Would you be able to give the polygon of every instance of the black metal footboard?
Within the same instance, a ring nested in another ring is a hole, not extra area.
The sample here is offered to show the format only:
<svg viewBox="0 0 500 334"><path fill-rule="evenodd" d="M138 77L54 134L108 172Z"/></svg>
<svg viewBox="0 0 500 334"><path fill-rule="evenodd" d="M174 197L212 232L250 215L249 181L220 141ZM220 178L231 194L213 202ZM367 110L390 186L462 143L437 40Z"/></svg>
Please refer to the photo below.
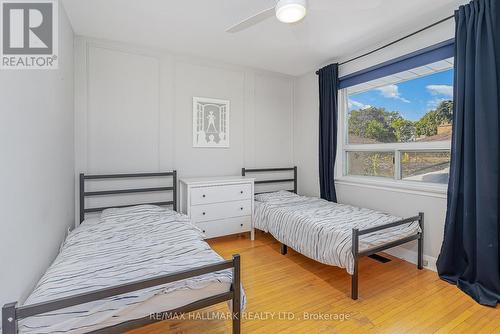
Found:
<svg viewBox="0 0 500 334"><path fill-rule="evenodd" d="M381 251L389 249L406 243L414 240L418 240L418 250L417 269L423 269L423 243L424 221L424 213L420 212L418 216L411 217L394 222L366 229L362 230L356 229L352 229L352 252L354 259L354 271L352 276L351 289L351 298L355 300L358 299L358 262L361 257L372 255ZM403 238L363 251L359 251L359 237L373 232L380 231L393 227L414 222L418 221L421 231L419 233ZM286 255L288 248L286 244L281 244L280 251L282 255Z"/></svg>
<svg viewBox="0 0 500 334"><path fill-rule="evenodd" d="M351 293L351 298L354 300L358 299L358 263L360 258L364 256L368 256L376 253L385 250L401 245L414 240L418 240L418 250L417 269L423 269L423 243L424 221L424 213L420 212L418 216L411 217L394 222L366 229L362 230L356 229L352 229L352 252L354 259L354 271L352 276ZM411 223L418 221L421 231L419 233L381 245L377 247L362 251L359 250L359 238L360 236L405 224Z"/></svg>
<svg viewBox="0 0 500 334"><path fill-rule="evenodd" d="M241 300L240 277L240 257L237 253L232 259L196 268L116 286L36 304L21 306L17 306L17 302L5 304L2 309L2 334L18 334L18 320L40 314L98 300L155 286L161 285L226 269L233 268L233 279L230 291L202 299L174 310L165 311L139 319L132 320L109 327L89 332L90 333L119 333L163 320L222 302L232 300L232 334L239 334L241 330Z"/></svg>

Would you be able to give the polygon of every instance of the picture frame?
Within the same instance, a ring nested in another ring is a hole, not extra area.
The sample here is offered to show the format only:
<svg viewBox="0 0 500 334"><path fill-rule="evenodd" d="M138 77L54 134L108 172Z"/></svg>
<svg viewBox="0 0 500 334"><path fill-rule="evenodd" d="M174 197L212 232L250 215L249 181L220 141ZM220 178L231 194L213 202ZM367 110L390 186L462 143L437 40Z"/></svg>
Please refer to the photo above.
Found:
<svg viewBox="0 0 500 334"><path fill-rule="evenodd" d="M200 97L193 97L193 147L202 148L229 148L230 120L230 101L228 100Z"/></svg>

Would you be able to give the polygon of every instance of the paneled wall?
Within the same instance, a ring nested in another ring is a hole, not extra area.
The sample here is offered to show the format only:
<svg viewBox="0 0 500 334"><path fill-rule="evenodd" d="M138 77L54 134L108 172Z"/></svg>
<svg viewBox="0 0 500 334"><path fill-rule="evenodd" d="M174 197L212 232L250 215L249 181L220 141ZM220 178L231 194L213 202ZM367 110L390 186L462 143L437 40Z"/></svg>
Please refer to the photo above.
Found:
<svg viewBox="0 0 500 334"><path fill-rule="evenodd" d="M76 41L76 84L75 92L76 126L76 172L96 173L150 171L177 169L180 177L186 176L239 175L241 167L292 165L293 159L293 77L186 56L180 56L163 51L111 42L78 37ZM192 98L196 96L230 100L230 148L192 148Z"/></svg>

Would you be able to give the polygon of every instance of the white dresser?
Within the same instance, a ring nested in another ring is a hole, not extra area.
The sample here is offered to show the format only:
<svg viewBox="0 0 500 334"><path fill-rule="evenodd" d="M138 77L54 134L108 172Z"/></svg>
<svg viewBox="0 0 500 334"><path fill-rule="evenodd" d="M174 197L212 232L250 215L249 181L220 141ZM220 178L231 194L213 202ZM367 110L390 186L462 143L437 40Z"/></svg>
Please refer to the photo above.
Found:
<svg viewBox="0 0 500 334"><path fill-rule="evenodd" d="M211 238L221 236L251 231L251 239L254 240L253 217L254 178L238 176L228 176L226 177L186 178L180 179L180 211L188 215L193 223L195 223L205 234L207 238Z"/></svg>

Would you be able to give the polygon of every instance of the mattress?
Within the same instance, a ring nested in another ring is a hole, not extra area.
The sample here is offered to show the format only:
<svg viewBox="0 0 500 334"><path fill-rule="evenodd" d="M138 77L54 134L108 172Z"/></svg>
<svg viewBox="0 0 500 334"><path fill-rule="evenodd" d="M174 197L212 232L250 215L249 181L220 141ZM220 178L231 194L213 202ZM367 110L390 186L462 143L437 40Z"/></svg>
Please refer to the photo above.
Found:
<svg viewBox="0 0 500 334"><path fill-rule="evenodd" d="M254 216L254 224L256 228L272 234L277 240L302 254L319 262L344 268L349 274L353 274L354 268L354 259L352 253L352 229L357 228L361 230L394 222L403 218L374 210L330 202L319 198L301 196L284 191L255 195ZM421 231L418 222L413 222L359 236L359 250L366 250L413 235Z"/></svg>
<svg viewBox="0 0 500 334"><path fill-rule="evenodd" d="M149 205L105 210L97 220L85 221L69 234L62 246L59 254L23 305L28 305L38 303L148 278L215 263L223 260L203 239L202 231L188 221L188 217L168 209ZM171 310L203 298L229 291L232 280L232 269L220 271L133 292L34 316L19 321L19 333L82 333L110 326L130 320L146 317L153 313ZM242 307L245 303L245 296L242 290Z"/></svg>

